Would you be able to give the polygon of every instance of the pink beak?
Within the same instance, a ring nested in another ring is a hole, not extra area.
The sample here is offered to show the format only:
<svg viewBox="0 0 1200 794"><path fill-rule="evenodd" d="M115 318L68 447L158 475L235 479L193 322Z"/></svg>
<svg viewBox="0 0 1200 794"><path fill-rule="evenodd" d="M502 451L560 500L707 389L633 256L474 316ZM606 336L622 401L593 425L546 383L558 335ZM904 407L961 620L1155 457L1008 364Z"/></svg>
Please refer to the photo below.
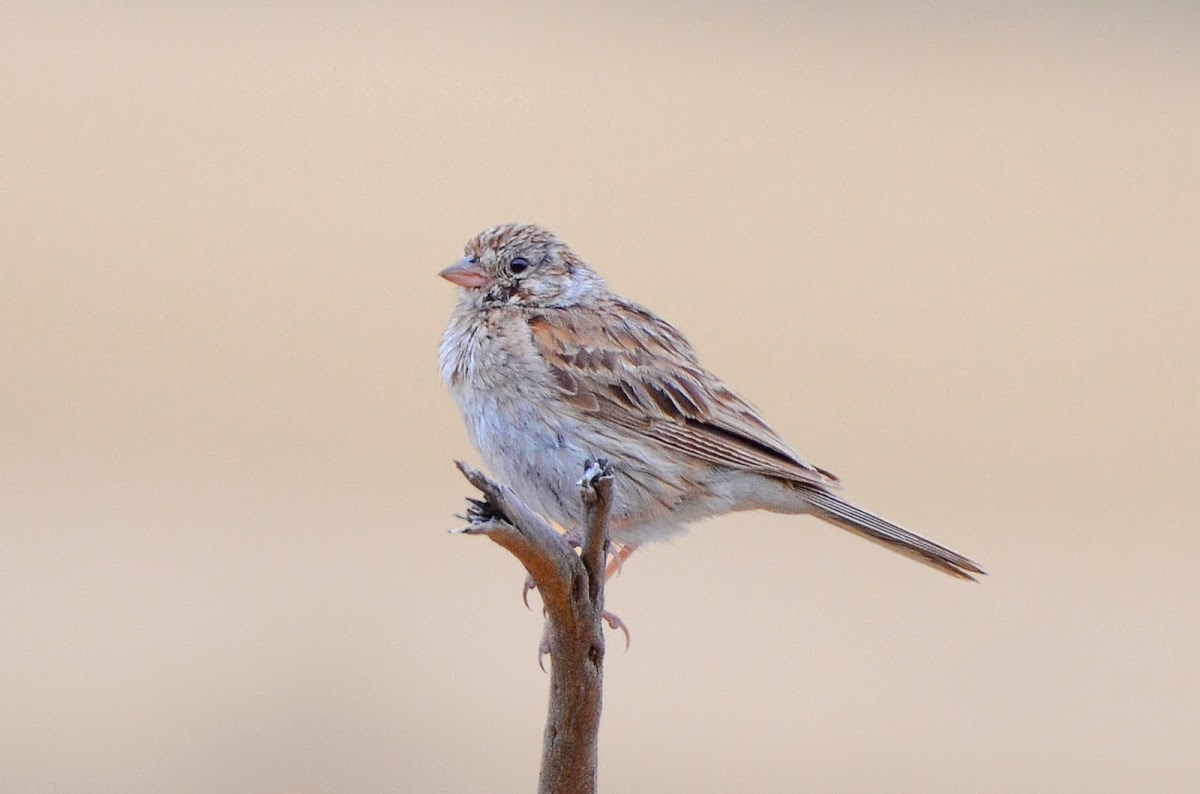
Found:
<svg viewBox="0 0 1200 794"><path fill-rule="evenodd" d="M479 265L467 258L465 258L441 271L437 275L459 286L466 288L480 288L488 282L488 277L486 273Z"/></svg>

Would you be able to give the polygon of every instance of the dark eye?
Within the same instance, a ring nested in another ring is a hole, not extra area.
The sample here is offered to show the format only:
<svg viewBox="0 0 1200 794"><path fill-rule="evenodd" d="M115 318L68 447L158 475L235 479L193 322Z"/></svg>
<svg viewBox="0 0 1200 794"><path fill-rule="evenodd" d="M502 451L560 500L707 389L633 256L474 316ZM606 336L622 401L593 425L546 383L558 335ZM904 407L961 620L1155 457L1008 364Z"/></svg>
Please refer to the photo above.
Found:
<svg viewBox="0 0 1200 794"><path fill-rule="evenodd" d="M513 274L519 274L527 270L530 266L529 261L523 257L515 257L510 264L510 269Z"/></svg>

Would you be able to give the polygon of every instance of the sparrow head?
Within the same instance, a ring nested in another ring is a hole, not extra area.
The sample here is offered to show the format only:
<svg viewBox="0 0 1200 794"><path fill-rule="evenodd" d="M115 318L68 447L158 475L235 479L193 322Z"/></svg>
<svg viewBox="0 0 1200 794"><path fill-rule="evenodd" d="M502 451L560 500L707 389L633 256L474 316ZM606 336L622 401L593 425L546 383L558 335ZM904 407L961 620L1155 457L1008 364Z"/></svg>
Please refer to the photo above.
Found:
<svg viewBox="0 0 1200 794"><path fill-rule="evenodd" d="M585 263L555 234L537 225L513 223L493 227L480 233L466 244L463 259L438 274L462 288L461 300L479 308L489 308L501 305L513 305L531 308L563 308L583 303L606 292L604 280Z"/></svg>

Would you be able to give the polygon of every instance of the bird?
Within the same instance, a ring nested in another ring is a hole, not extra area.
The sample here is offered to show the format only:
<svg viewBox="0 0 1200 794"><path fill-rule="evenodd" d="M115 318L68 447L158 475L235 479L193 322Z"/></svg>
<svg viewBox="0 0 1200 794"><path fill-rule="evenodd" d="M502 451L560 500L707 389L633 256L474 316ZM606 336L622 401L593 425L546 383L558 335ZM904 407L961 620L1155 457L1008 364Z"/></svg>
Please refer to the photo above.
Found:
<svg viewBox="0 0 1200 794"><path fill-rule="evenodd" d="M614 484L608 534L617 547L609 575L642 544L668 539L699 520L732 512L758 510L815 517L959 579L972 580L985 572L977 562L845 500L839 477L799 456L746 400L704 366L683 333L650 310L611 291L603 277L553 232L536 224L510 223L490 227L467 241L462 258L437 274L458 287L457 302L439 345L440 373L464 419L469 437L489 469L504 480L529 507L565 528L580 527L585 516L576 483L584 461L603 457L612 463Z"/></svg>

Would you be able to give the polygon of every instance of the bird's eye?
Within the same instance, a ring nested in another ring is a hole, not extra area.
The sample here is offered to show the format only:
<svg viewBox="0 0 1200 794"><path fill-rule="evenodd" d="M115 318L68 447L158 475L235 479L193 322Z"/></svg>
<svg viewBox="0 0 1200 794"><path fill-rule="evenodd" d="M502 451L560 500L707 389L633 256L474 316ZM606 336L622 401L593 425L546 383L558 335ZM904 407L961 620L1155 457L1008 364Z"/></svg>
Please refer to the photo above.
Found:
<svg viewBox="0 0 1200 794"><path fill-rule="evenodd" d="M529 261L523 257L515 257L510 264L510 269L513 274L519 274L527 270L530 266Z"/></svg>

